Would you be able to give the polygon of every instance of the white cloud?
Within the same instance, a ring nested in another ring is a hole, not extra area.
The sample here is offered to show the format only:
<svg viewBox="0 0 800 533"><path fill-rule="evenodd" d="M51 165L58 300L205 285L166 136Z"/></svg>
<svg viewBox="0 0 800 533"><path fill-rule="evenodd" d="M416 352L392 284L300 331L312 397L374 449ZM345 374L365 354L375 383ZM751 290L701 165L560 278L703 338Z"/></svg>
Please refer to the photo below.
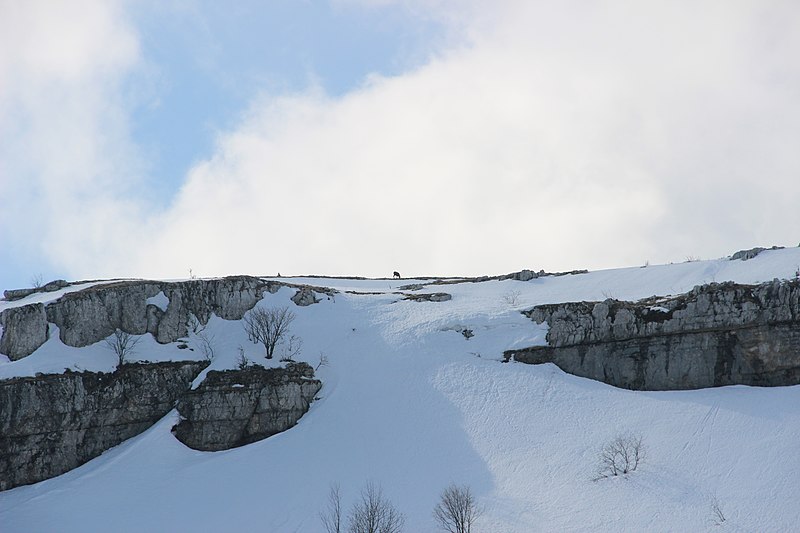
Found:
<svg viewBox="0 0 800 533"><path fill-rule="evenodd" d="M683 259L687 255L720 255L739 246L792 241L798 217L790 205L800 199L797 156L798 128L798 70L792 58L800 48L787 20L797 19L794 5L637 3L615 2L601 4L508 2L467 27L468 44L445 52L420 69L394 78L375 78L362 89L334 101L317 92L256 102L240 128L221 137L216 157L194 169L168 217L152 272L183 262L201 272L315 272L381 275L397 268L408 273L494 273L524 267L561 269ZM191 243L177 251L171 243Z"/></svg>
<svg viewBox="0 0 800 533"><path fill-rule="evenodd" d="M4 163L0 169L0 217L4 254L10 254L12 249L41 261L47 259L74 274L104 255L117 253L118 243L128 238L126 226L137 224L130 216L140 211L126 196L136 184L139 164L128 134L128 116L120 90L121 82L140 62L137 36L125 20L120 3L84 0L72 2L3 2L0 6L0 121L0 159Z"/></svg>
<svg viewBox="0 0 800 533"><path fill-rule="evenodd" d="M743 246L796 242L800 132L798 8L792 3L507 2L485 5L414 1L408 4L421 13L430 4L433 14L458 26L462 40L414 71L390 78L373 77L358 90L334 100L315 87L302 94L258 98L236 129L221 135L214 155L188 173L185 184L167 212L147 218L136 205L122 204L147 235L146 244L127 250L114 248L115 238L105 230L98 231L91 246L48 225L48 238L62 243L56 255L78 274L185 275L189 267L202 276L244 272L384 275L398 268L404 274L483 274L527 268L566 269L677 260L689 255L717 256ZM90 174L90 192L107 169L120 169L101 155L85 162L64 156L69 168ZM98 122L79 123L87 146L73 138L67 152L97 154L102 144ZM138 59L133 46L111 63L129 69ZM75 218L83 226L106 215L94 209ZM123 115L115 140L113 153L125 148ZM72 133L64 121L48 147ZM99 58L88 71L107 69L109 62ZM83 115L80 108L68 114L72 121ZM121 197L114 187L103 199Z"/></svg>

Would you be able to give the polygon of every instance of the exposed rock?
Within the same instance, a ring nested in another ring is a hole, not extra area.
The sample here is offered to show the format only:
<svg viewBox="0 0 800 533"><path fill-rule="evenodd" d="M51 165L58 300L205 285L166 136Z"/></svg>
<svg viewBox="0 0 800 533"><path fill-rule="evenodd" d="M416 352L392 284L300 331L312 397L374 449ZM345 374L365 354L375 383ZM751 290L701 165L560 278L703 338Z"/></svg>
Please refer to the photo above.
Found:
<svg viewBox="0 0 800 533"><path fill-rule="evenodd" d="M305 286L298 289L296 293L291 299L296 305L301 306L308 306L319 302L320 300L316 298L314 292L310 287Z"/></svg>
<svg viewBox="0 0 800 533"><path fill-rule="evenodd" d="M70 285L70 283L64 280L54 280L40 287L4 290L4 298L8 301L13 301L21 299L38 292L52 292L66 287Z"/></svg>
<svg viewBox="0 0 800 533"><path fill-rule="evenodd" d="M425 285L444 285L466 283L479 283L489 281L497 281L510 280L527 281L542 277L557 277L571 275L588 274L588 270L583 269L564 272L559 272L551 273L541 270L537 272L531 270L525 269L518 272L503 275L493 276L486 276L463 278L447 278L443 279L439 278L428 283ZM414 284L399 288L402 290L413 290Z"/></svg>
<svg viewBox="0 0 800 533"><path fill-rule="evenodd" d="M247 276L233 276L229 277L207 280L194 280L176 283L164 284L164 291L171 301L174 294L181 293L182 307L187 313L193 313L204 325L212 312L225 320L240 320L262 297L265 290L272 293L276 292L283 285L276 282L265 282L258 278Z"/></svg>
<svg viewBox="0 0 800 533"><path fill-rule="evenodd" d="M95 343L109 336L117 329L137 336L148 332L146 299L156 295L161 289L157 282L118 282L99 285L67 294L46 306L47 320L56 324L59 328L59 334L61 341L69 346L82 347Z"/></svg>
<svg viewBox="0 0 800 533"><path fill-rule="evenodd" d="M199 387L186 393L179 402L177 408L183 420L172 429L177 438L191 448L208 451L230 449L263 439L292 427L307 411L316 394L321 387L321 381L313 379L314 373L312 367L305 363L291 363L285 368L274 368L268 369L258 366L249 367L243 370L233 370L222 372L210 371Z"/></svg>
<svg viewBox="0 0 800 533"><path fill-rule="evenodd" d="M538 272L536 272L526 269L521 270L521 271L505 275L500 277L501 280L507 279L511 279L521 281L528 281L532 279L535 279L541 276L545 276L546 274L543 269Z"/></svg>
<svg viewBox="0 0 800 533"><path fill-rule="evenodd" d="M0 313L0 326L2 326L2 336L0 336L0 353L7 355L12 360L18 360L31 354L47 340L49 331L44 305L39 303L7 309Z"/></svg>
<svg viewBox="0 0 800 533"><path fill-rule="evenodd" d="M13 301L21 299L26 297L37 292L37 289L33 288L26 288L24 289L12 289L4 290L4 298L8 301Z"/></svg>
<svg viewBox="0 0 800 533"><path fill-rule="evenodd" d="M50 478L77 467L123 441L144 431L171 410L179 396L190 387L192 381L208 363L202 362L174 362L166 363L125 365L112 373L87 372L44 375L0 381L0 491Z"/></svg>
<svg viewBox="0 0 800 533"><path fill-rule="evenodd" d="M538 278L539 274L527 269L523 269L523 270L519 272L514 274L512 279L523 281L528 281L531 279ZM540 272L543 274L543 270Z"/></svg>
<svg viewBox="0 0 800 533"><path fill-rule="evenodd" d="M435 302L439 302L448 301L452 299L452 295L447 293L438 292L436 293L410 294L405 294L405 300L410 300L419 302L424 301Z"/></svg>
<svg viewBox="0 0 800 533"><path fill-rule="evenodd" d="M58 280L54 280L48 283L41 287L41 291L46 292L53 292L69 286L71 284L62 278Z"/></svg>
<svg viewBox="0 0 800 533"><path fill-rule="evenodd" d="M699 286L687 294L672 298L652 298L633 303L608 300L601 302L581 302L539 306L525 313L537 323L548 322L547 346L506 352L507 358L530 363L554 362L565 371L625 388L654 390L700 388L733 384L764 385L794 385L800 381L800 282L776 281L755 286L728 283Z"/></svg>
<svg viewBox="0 0 800 533"><path fill-rule="evenodd" d="M731 261L736 260L740 260L745 261L754 258L762 252L769 249L762 247L756 247L751 249L745 250L741 250L734 253L730 258ZM785 247L772 246L769 250L783 249Z"/></svg>
<svg viewBox="0 0 800 533"><path fill-rule="evenodd" d="M60 340L69 346L82 347L104 340L117 329L135 335L150 333L161 343L174 342L187 334L186 323L190 314L195 315L202 324L206 324L212 313L226 320L238 320L262 298L264 291L275 292L284 284L247 276L233 276L225 278L206 280L191 280L183 282L166 282L131 280L99 284L86 289L69 293L43 307L47 319L29 317L15 308L5 310L0 318L6 322L0 342L0 352L15 360L29 355L47 339L47 322L58 325ZM162 292L169 301L165 311L146 301ZM17 314L26 316L24 324L10 317ZM63 282L55 281L53 286L61 286Z"/></svg>

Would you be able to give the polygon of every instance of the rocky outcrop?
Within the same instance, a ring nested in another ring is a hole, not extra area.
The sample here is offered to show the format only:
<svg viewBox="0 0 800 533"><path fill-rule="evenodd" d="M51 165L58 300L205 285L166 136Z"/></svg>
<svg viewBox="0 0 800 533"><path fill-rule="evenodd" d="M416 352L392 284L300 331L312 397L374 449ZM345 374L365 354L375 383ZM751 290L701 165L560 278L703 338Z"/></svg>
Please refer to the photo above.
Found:
<svg viewBox="0 0 800 533"><path fill-rule="evenodd" d="M173 362L165 363L125 365L112 373L87 372L44 375L0 381L0 491L57 476L86 462L119 443L144 431L172 409L176 401L190 386L192 381L207 364L203 362Z"/></svg>
<svg viewBox="0 0 800 533"><path fill-rule="evenodd" d="M301 306L308 306L319 302L320 300L315 296L314 292L311 287L305 286L298 289L295 295L290 298L296 305Z"/></svg>
<svg viewBox="0 0 800 533"><path fill-rule="evenodd" d="M523 269L523 270L503 276L499 279L511 279L519 281L528 281L532 279L535 279L546 274L543 269L538 272L535 272L527 269Z"/></svg>
<svg viewBox="0 0 800 533"><path fill-rule="evenodd" d="M2 326L2 336L0 336L0 353L7 355L12 360L18 360L31 354L48 339L48 324L44 305L39 303L13 308L7 309L0 313L0 326Z"/></svg>
<svg viewBox="0 0 800 533"><path fill-rule="evenodd" d="M762 252L768 250L772 250L785 249L781 246L772 246L771 248L757 247L750 249L737 251L730 257L730 261L739 260L745 261L754 258Z"/></svg>
<svg viewBox="0 0 800 533"><path fill-rule="evenodd" d="M540 306L524 313L537 323L547 322L549 329L547 336L548 345L506 352L506 358L533 364L553 362L565 371L625 388L653 390L700 388L736 384L777 386L800 384L800 281L776 281L756 286L726 283L701 286L684 295L670 298L652 298L636 302L609 300L602 302L582 302Z"/></svg>
<svg viewBox="0 0 800 533"><path fill-rule="evenodd" d="M452 299L452 295L447 293L438 292L436 293L431 293L409 294L404 295L404 299L419 302L425 301L430 302L441 302L448 301Z"/></svg>
<svg viewBox="0 0 800 533"><path fill-rule="evenodd" d="M9 301L12 301L21 299L38 292L52 292L66 287L70 285L66 280L55 280L45 284L42 286L33 288L15 289L4 290L4 298Z"/></svg>
<svg viewBox="0 0 800 533"><path fill-rule="evenodd" d="M67 294L46 306L47 320L58 326L61 341L68 346L81 347L95 343L109 336L117 329L135 335L140 335L148 332L147 299L156 295L161 289L160 284L153 282L126 281L93 286L83 290Z"/></svg>
<svg viewBox="0 0 800 533"><path fill-rule="evenodd" d="M67 294L45 306L38 304L4 310L0 315L0 323L4 325L0 342L0 352L15 360L30 354L48 339L48 321L58 326L61 341L69 346L83 347L105 339L117 329L135 335L150 333L161 343L173 342L187 334L187 320L190 314L195 315L202 324L206 324L212 313L226 320L238 320L262 298L264 291L276 292L283 284L246 276L234 276L220 279L165 282L133 280L99 284L86 289ZM168 302L165 310L147 301L162 293Z"/></svg>
<svg viewBox="0 0 800 533"><path fill-rule="evenodd" d="M172 429L178 440L195 449L209 451L229 449L263 439L292 427L307 411L321 385L319 380L313 379L314 373L310 365L303 363L291 363L285 368L264 368L256 365L243 370L231 370L223 372L210 371L199 387L186 393L176 406L183 420Z"/></svg>

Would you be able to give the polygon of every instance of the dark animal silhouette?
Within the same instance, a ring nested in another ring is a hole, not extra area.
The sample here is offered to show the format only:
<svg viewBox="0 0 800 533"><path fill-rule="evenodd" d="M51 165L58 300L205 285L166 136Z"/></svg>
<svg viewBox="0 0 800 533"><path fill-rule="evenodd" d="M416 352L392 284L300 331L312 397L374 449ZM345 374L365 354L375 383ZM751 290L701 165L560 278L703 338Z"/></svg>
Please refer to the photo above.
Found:
<svg viewBox="0 0 800 533"><path fill-rule="evenodd" d="M400 279L401 277L400 273L396 271L394 271L393 274L393 278L395 278Z"/></svg>

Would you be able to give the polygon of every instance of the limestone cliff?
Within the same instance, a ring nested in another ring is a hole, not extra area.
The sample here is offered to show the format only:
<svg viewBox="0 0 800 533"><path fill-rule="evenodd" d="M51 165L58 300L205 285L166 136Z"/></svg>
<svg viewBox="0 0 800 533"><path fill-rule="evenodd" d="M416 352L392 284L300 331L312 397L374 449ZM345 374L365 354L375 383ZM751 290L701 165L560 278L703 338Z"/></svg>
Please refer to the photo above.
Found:
<svg viewBox="0 0 800 533"><path fill-rule="evenodd" d="M190 447L200 450L212 451L228 449L260 440L290 428L305 414L321 386L321 382L313 378L313 369L307 363L291 363L285 368L266 369L258 366L250 367L244 370L233 370L222 372L210 371L199 387L184 394L177 405L182 421L172 429L176 437Z"/></svg>
<svg viewBox="0 0 800 533"><path fill-rule="evenodd" d="M6 355L12 360L18 360L31 354L48 339L48 324L44 305L39 303L4 310L0 315L0 326L2 326L2 336L0 336L0 353Z"/></svg>
<svg viewBox="0 0 800 533"><path fill-rule="evenodd" d="M800 384L800 281L776 281L755 286L731 283L709 284L677 297L648 299L637 302L606 301L602 302L581 302L539 306L524 313L537 323L547 322L550 328L547 337L548 345L506 352L506 358L532 364L552 362L567 372L626 388L647 390L690 389L736 384L777 386Z"/></svg>
<svg viewBox="0 0 800 533"><path fill-rule="evenodd" d="M112 373L72 372L0 381L0 491L54 477L75 468L150 427L177 405L182 420L173 430L179 440L193 448L203 450L223 450L260 440L293 427L307 411L322 383L314 378L313 368L305 363L291 363L285 368L250 367L244 370L211 371L197 389L190 390L191 383L207 363L198 361L124 365Z"/></svg>
<svg viewBox="0 0 800 533"><path fill-rule="evenodd" d="M285 369L250 368L244 371L212 372L197 391L189 391L192 381L208 363L202 362L123 365L112 373L75 372L0 380L0 490L44 480L77 467L106 450L143 431L178 404L186 420L176 427L177 436L197 449L223 449L252 442L292 427L305 412L321 385L308 364L291 364ZM134 335L149 333L160 343L173 342L187 335L187 323L192 314L205 325L213 314L227 320L239 320L263 298L264 292L276 293L283 285L296 289L294 304L305 306L320 302L315 293L333 294L331 289L264 280L244 275L218 279L171 282L136 280L106 282L66 294L46 304L36 303L9 308L0 313L0 351L14 361L30 355L48 339L51 323L58 327L61 342L79 348L101 341L118 329ZM15 294L22 299L30 294Z"/></svg>
<svg viewBox="0 0 800 533"><path fill-rule="evenodd" d="M192 381L207 364L200 362L171 362L165 363L125 365L112 373L97 373L89 372L43 375L0 381L0 490L48 479L73 469L148 428L172 409L178 397L190 387Z"/></svg>
<svg viewBox="0 0 800 533"><path fill-rule="evenodd" d="M212 314L227 320L239 320L262 299L264 292L276 293L282 286L298 289L292 300L297 304L305 306L318 302L314 292L333 294L332 289L272 281L249 276L233 276L217 279L170 282L131 280L103 283L78 291L69 293L46 305L39 303L6 309L0 315L1 334L0 339L0 352L13 360L28 356L48 339L48 322L58 326L61 342L73 347L87 346L106 338L118 329L133 335L152 334L160 344L171 343L187 335L187 320L190 314L195 316L202 324L206 324ZM155 302L162 293L166 305L160 306Z"/></svg>

